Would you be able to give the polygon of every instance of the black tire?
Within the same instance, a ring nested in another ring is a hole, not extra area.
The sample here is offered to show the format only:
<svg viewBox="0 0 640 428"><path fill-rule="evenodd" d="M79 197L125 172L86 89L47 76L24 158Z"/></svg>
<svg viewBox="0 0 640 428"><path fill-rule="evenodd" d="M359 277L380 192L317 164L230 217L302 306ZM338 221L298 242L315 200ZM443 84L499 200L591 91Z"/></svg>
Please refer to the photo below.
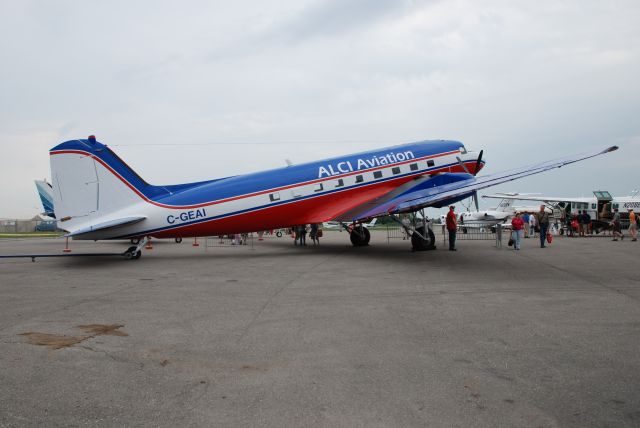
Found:
<svg viewBox="0 0 640 428"><path fill-rule="evenodd" d="M432 230L428 229L426 235L424 232L424 226L419 227L415 230L428 239L424 240L418 233L413 233L411 238L412 246L414 251L422 251L431 250L435 249L435 236Z"/></svg>
<svg viewBox="0 0 640 428"><path fill-rule="evenodd" d="M178 243L182 243L182 239L183 240L181 237L177 237L176 239L175 237L175 242Z"/></svg>
<svg viewBox="0 0 640 428"><path fill-rule="evenodd" d="M352 245L358 247L363 246L367 246L370 241L370 233L367 228L362 226L357 226L350 234L350 238Z"/></svg>
<svg viewBox="0 0 640 428"><path fill-rule="evenodd" d="M282 235L282 231L278 231L277 230L276 235L278 238L282 237L283 233Z"/></svg>
<svg viewBox="0 0 640 428"><path fill-rule="evenodd" d="M126 259L130 260L134 258L135 256L136 248L138 247L134 246L130 246L123 254Z"/></svg>
<svg viewBox="0 0 640 428"><path fill-rule="evenodd" d="M137 260L138 258L139 260L142 254L141 250L140 250L136 252L134 256L133 254L133 259Z"/></svg>

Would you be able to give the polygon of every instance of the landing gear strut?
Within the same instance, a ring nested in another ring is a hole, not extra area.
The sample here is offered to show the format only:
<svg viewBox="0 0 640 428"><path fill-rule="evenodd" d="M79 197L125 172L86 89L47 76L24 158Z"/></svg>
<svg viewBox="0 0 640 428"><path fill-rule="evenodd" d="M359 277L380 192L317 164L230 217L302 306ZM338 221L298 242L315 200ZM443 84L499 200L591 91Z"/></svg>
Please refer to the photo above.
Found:
<svg viewBox="0 0 640 428"><path fill-rule="evenodd" d="M140 239L137 245L131 246L122 254L127 260L136 260L140 258L142 254L142 249L150 239L147 237L142 238L144 239Z"/></svg>
<svg viewBox="0 0 640 428"><path fill-rule="evenodd" d="M425 215L423 209L421 212L423 218L418 218L414 213L412 216L412 220L410 224L405 224L395 215L389 216L404 229L407 235L411 237L412 251L420 251L435 250L435 235L429 226L430 222Z"/></svg>

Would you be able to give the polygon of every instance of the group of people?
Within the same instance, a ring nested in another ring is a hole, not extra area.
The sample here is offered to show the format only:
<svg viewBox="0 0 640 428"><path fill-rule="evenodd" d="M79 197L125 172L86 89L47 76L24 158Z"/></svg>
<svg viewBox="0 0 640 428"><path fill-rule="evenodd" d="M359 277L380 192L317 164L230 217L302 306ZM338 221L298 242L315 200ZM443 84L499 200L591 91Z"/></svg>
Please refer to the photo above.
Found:
<svg viewBox="0 0 640 428"><path fill-rule="evenodd" d="M294 241L294 245L306 246L307 225L299 225L293 227ZM322 230L317 223L313 223L309 225L309 236L312 240L314 245L319 245L319 239L322 235Z"/></svg>
<svg viewBox="0 0 640 428"><path fill-rule="evenodd" d="M622 232L621 221L620 214L617 208L614 211L612 222L611 221L613 232L613 241L618 241L618 238L623 241L624 235ZM629 216L629 233L632 237L632 241L637 241L638 217L632 208L628 208Z"/></svg>
<svg viewBox="0 0 640 428"><path fill-rule="evenodd" d="M566 228L567 232L567 236L575 236L575 232L578 232L578 235L582 237L592 233L592 228L591 217L586 210L580 210L577 215L571 216L572 215L567 215L564 221Z"/></svg>
<svg viewBox="0 0 640 428"><path fill-rule="evenodd" d="M525 231L531 236L535 236L535 232L539 233L540 241L540 247L545 249L546 245L547 234L550 223L550 215L546 210L544 205L540 205L540 211L534 214L526 213L523 215L517 212L511 223L512 227L512 233L513 245L515 250L520 250L521 246L521 242L525 235ZM457 251L455 245L457 230L457 217L455 213L455 206L450 206L449 211L446 216L446 228L448 232L449 244L449 251Z"/></svg>
<svg viewBox="0 0 640 428"><path fill-rule="evenodd" d="M529 229L529 233L535 236L535 231L538 231L540 239L540 248L546 248L547 233L549 228L550 220L549 214L546 210L544 205L540 205L540 211L534 214L527 213L523 216L517 212L511 222L512 228L512 237L514 250L520 250L522 238L524 238L526 229ZM533 221L533 234L531 231L531 225ZM522 217L527 216L527 221Z"/></svg>

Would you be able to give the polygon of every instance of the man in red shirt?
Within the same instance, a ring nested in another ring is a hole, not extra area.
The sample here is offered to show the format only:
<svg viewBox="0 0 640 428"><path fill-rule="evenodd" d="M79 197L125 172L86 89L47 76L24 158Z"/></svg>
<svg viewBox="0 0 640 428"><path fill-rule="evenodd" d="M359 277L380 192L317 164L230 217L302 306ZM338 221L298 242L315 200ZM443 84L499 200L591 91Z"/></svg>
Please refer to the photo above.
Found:
<svg viewBox="0 0 640 428"><path fill-rule="evenodd" d="M455 247L456 234L457 230L457 220L456 215L454 211L455 207L450 205L449 210L446 216L446 226L448 231L449 237L449 251L457 251Z"/></svg>

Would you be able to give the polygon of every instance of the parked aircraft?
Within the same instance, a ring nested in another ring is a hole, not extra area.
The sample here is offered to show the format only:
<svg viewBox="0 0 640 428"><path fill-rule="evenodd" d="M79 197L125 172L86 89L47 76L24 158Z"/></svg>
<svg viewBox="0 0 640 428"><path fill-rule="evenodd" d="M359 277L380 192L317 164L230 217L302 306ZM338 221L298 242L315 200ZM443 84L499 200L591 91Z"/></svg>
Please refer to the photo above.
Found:
<svg viewBox="0 0 640 428"><path fill-rule="evenodd" d="M637 191L634 195L619 197L613 197L608 191L593 191L594 197L553 197L541 195L536 196L517 194L519 193L500 193L492 195L485 195L486 198L497 198L515 200L535 201L543 203L561 211L564 218L571 217L578 215L580 211L585 211L591 216L593 229L599 231L608 227L613 215L613 209L619 209L622 219L628 218L627 212L629 208L640 209L640 198Z"/></svg>
<svg viewBox="0 0 640 428"><path fill-rule="evenodd" d="M142 238L138 245L130 247L125 253L127 258L139 258L148 237L162 238L218 235L274 229L300 224L319 223L331 220L354 224L349 238L354 246L369 245L370 232L360 223L386 214L399 222L398 214L419 211L426 207L441 207L475 195L481 189L617 150L617 146L500 173L476 177L484 164L481 151L479 155L467 151L461 142L443 140L418 142L255 173L186 184L159 186L148 184L110 149L92 137L64 142L50 150L55 209L59 227L75 239L93 240ZM427 222L405 226L415 250L433 249L435 238Z"/></svg>

